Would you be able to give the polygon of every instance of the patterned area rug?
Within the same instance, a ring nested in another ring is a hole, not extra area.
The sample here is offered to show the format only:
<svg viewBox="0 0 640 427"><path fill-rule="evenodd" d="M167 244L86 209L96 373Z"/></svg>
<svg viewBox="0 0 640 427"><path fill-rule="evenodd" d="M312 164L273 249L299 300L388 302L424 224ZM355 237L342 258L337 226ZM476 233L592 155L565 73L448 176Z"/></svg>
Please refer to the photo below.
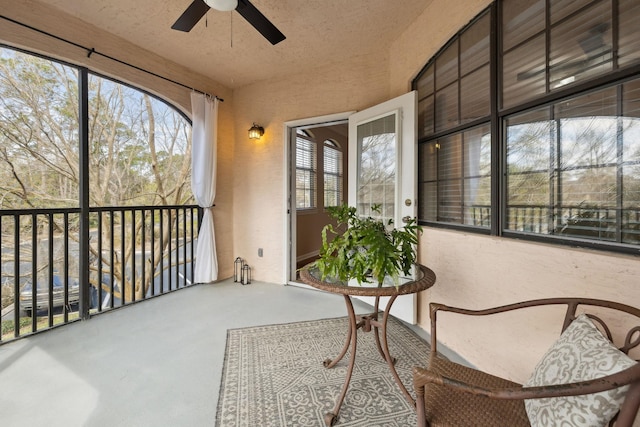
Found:
<svg viewBox="0 0 640 427"><path fill-rule="evenodd" d="M330 369L325 368L322 363L326 358L335 358L340 352L346 338L348 323L347 317L286 324L262 326L229 330L216 419L216 427L281 427L324 426L323 415L332 410L341 391L351 354L350 350L337 365ZM402 394L376 347L373 331L368 333L358 330L356 363L350 385L340 411L337 426L366 427L380 426L397 427L416 425L415 413ZM388 326L389 348L391 355L397 359L396 368L404 384L413 396L411 379L413 365L425 366L428 358L429 345L416 334L394 318L390 318Z"/></svg>

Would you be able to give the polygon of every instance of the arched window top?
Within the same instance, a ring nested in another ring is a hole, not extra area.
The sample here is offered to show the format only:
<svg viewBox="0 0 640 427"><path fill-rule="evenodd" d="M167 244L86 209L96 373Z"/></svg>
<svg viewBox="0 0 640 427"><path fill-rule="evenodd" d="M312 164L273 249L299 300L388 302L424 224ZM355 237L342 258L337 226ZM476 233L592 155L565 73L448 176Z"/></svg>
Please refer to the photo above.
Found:
<svg viewBox="0 0 640 427"><path fill-rule="evenodd" d="M308 139L313 139L314 137L313 131L301 129L297 129L297 135L300 136L304 137Z"/></svg>
<svg viewBox="0 0 640 427"><path fill-rule="evenodd" d="M341 150L341 146L338 142L333 139L327 139L323 142L325 146L333 148L337 150Z"/></svg>
<svg viewBox="0 0 640 427"><path fill-rule="evenodd" d="M90 206L113 206L166 204L177 205L193 202L191 193L182 189L190 180L190 161L189 152L191 123L179 109L150 93L119 81L89 71L86 86L79 84L81 71L72 65L20 50L0 46L0 96L3 100L3 119L0 127L9 127L12 138L0 137L0 146L8 147L10 155L3 160L13 165L19 176L0 173L0 182L24 181L34 183L21 198L4 198L2 206L7 208L42 207L74 207L79 205L78 189L82 181L89 186ZM88 176L79 176L80 147L87 143L89 170ZM78 94L86 88L87 112L79 107ZM81 139L81 127L88 129L88 141ZM44 178L34 181L29 174L35 174Z"/></svg>

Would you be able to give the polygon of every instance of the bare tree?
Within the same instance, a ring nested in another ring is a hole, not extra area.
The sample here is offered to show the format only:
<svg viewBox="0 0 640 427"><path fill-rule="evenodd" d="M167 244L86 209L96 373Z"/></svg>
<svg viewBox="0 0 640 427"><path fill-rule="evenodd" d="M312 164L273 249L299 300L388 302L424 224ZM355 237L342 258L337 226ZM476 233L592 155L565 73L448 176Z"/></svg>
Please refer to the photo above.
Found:
<svg viewBox="0 0 640 427"><path fill-rule="evenodd" d="M79 144L78 69L52 61L6 49L0 49L0 173L0 209L59 208L79 207ZM190 164L190 125L177 111L146 93L95 75L89 75L89 161L90 205L94 207L143 205L147 206L180 205L193 202L189 188ZM92 269L104 268L119 278L125 278L121 291L125 295L142 296L151 286L161 252L167 244L168 226L164 231L165 236L155 235L155 241L147 243L155 253L154 264L144 263L149 272L143 284L137 276L135 283L130 278L136 276L126 271L135 255L137 242L126 239L124 252L113 258L100 253L95 241L91 241L92 258L100 261L92 265ZM132 228L139 232L148 223L150 212L143 215L129 215L128 220L136 221ZM78 241L78 218L72 218L70 238ZM4 223L2 233L3 240L11 241L10 224ZM162 212L167 225L175 222L174 213ZM124 227L123 217L110 216L116 227ZM60 232L66 227L54 216L55 231ZM112 237L108 232L104 236L106 245ZM22 235L28 231L29 225L25 223Z"/></svg>

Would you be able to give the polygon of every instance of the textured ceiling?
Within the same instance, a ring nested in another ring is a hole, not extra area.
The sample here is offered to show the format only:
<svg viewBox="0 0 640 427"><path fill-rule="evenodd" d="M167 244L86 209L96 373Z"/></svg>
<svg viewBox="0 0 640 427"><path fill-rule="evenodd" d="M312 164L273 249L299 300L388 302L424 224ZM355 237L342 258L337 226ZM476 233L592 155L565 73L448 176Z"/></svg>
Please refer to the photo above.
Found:
<svg viewBox="0 0 640 427"><path fill-rule="evenodd" d="M285 34L286 40L273 46L236 12L223 12L212 10L188 33L172 30L171 26L193 0L39 0L127 40L137 45L212 78L231 88L238 87L276 76L283 76L307 70L322 64L346 61L349 57L388 48L391 42L399 36L407 25L427 7L431 0L251 0L253 4Z"/></svg>

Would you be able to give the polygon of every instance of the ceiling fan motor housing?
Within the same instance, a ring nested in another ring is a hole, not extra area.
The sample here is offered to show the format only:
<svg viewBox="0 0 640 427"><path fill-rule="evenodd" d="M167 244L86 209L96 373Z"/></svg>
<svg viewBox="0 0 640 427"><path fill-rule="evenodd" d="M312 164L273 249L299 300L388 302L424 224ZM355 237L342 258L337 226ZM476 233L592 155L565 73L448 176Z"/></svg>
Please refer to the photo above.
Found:
<svg viewBox="0 0 640 427"><path fill-rule="evenodd" d="M236 9L239 0L205 0L205 2L209 7L219 11L232 11Z"/></svg>

